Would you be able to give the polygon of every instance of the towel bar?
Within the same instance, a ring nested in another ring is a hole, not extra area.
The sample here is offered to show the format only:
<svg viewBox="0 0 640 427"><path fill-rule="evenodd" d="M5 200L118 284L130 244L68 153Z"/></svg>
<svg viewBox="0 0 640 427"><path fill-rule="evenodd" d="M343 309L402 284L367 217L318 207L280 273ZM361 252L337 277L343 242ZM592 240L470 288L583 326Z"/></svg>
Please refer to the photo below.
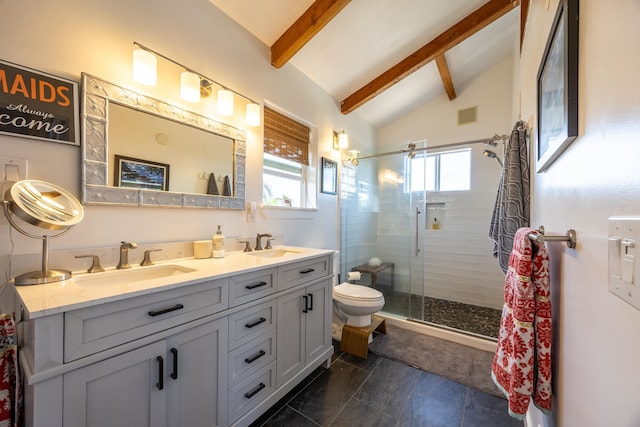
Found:
<svg viewBox="0 0 640 427"><path fill-rule="evenodd" d="M539 234L529 234L529 238L536 241L540 243L549 242L566 242L568 247L575 250L577 243L577 239L576 232L573 228L568 230L565 236L546 236L544 226L540 226L538 230Z"/></svg>

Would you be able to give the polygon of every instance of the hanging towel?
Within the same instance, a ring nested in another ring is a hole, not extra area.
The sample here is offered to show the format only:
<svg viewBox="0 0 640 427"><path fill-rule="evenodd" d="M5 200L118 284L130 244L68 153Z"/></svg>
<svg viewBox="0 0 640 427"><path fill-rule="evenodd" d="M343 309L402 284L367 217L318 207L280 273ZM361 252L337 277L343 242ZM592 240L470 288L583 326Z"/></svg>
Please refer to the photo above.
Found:
<svg viewBox="0 0 640 427"><path fill-rule="evenodd" d="M506 274L508 268L509 256L516 231L520 228L529 226L530 204L530 181L529 172L527 123L520 121L515 125L505 148L504 162L493 212L489 231L489 235L494 242L493 255L497 257L500 268Z"/></svg>
<svg viewBox="0 0 640 427"><path fill-rule="evenodd" d="M17 343L16 327L12 316L8 314L0 314L0 427L15 427L20 425L21 403L22 395L21 384L18 366Z"/></svg>
<svg viewBox="0 0 640 427"><path fill-rule="evenodd" d="M217 185L217 184L214 173L211 173L209 177L208 185L207 194L212 195L219 195L219 191Z"/></svg>
<svg viewBox="0 0 640 427"><path fill-rule="evenodd" d="M529 234L539 234L534 229L522 228L516 232L513 248L509 260L509 266L504 285L504 300L497 347L492 366L491 378L508 399L508 408L510 416L523 420L532 396L535 405L545 413L549 413L551 409L551 309L548 253L543 243L534 242L529 238Z"/></svg>
<svg viewBox="0 0 640 427"><path fill-rule="evenodd" d="M226 196L231 196L231 187L229 177L227 174L224 179L223 188L223 195Z"/></svg>

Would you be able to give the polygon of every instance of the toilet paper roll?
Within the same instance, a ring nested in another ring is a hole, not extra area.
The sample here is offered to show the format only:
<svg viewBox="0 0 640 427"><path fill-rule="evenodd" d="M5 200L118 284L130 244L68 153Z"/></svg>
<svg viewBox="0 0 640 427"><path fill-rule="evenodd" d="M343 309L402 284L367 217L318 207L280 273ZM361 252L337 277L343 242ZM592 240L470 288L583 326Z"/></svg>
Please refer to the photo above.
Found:
<svg viewBox="0 0 640 427"><path fill-rule="evenodd" d="M194 257L200 259L210 258L212 255L212 240L203 240L199 241L193 241L194 249Z"/></svg>
<svg viewBox="0 0 640 427"><path fill-rule="evenodd" d="M347 279L350 280L360 280L361 278L361 273L359 272L348 272L347 275Z"/></svg>

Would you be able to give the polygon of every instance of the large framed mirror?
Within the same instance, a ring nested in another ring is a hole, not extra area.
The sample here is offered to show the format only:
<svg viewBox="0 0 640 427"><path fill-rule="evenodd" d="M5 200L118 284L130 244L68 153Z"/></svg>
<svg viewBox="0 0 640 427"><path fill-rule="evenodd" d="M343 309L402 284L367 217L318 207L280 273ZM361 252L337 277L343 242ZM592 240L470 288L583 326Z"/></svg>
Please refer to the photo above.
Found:
<svg viewBox="0 0 640 427"><path fill-rule="evenodd" d="M82 204L172 207L188 207L245 209L246 132L236 128L84 73L82 79Z"/></svg>

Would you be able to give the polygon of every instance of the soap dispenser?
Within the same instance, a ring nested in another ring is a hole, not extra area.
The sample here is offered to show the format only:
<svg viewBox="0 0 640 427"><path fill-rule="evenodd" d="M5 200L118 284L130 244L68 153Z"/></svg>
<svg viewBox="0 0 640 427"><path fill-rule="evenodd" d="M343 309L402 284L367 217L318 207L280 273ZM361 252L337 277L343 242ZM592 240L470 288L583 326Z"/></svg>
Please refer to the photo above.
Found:
<svg viewBox="0 0 640 427"><path fill-rule="evenodd" d="M440 224L437 218L435 218L433 219L432 228L434 230L439 230L440 228Z"/></svg>
<svg viewBox="0 0 640 427"><path fill-rule="evenodd" d="M212 252L213 258L224 258L225 254L225 247L224 245L225 241L225 237L222 233L220 224L218 225L218 229L216 233L212 238L212 244L213 248Z"/></svg>

